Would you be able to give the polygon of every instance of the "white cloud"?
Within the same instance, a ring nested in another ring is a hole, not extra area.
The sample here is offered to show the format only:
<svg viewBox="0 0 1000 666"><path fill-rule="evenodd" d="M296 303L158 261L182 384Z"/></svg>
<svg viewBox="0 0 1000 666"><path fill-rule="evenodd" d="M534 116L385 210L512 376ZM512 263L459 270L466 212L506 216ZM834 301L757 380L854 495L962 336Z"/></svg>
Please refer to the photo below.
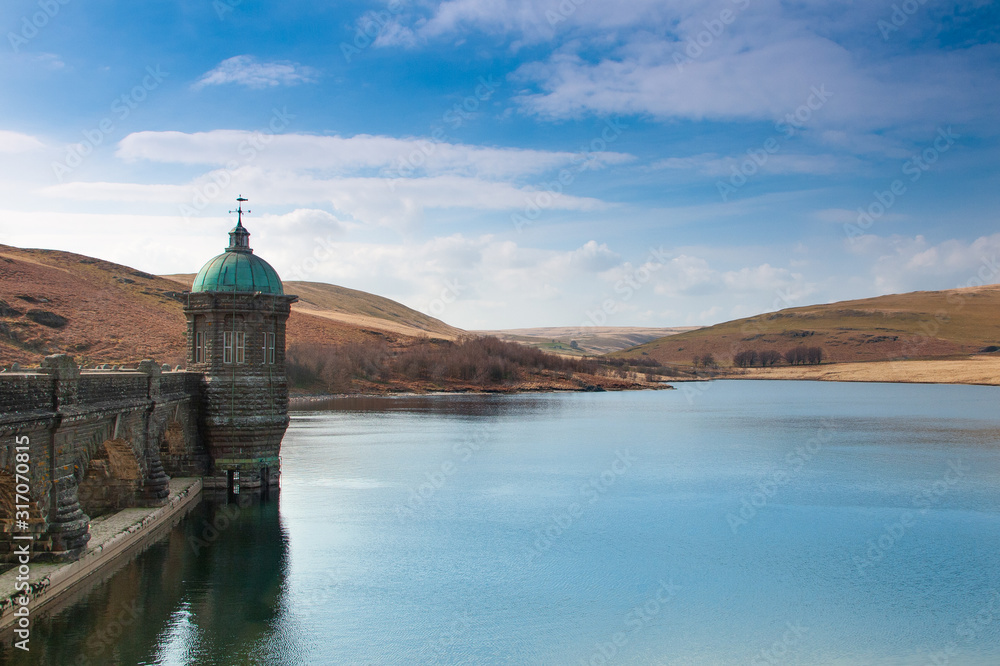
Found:
<svg viewBox="0 0 1000 666"><path fill-rule="evenodd" d="M50 53L41 53L34 57L33 60L44 68L50 70L60 70L65 68L65 63L58 54Z"/></svg>
<svg viewBox="0 0 1000 666"><path fill-rule="evenodd" d="M921 234L913 237L867 235L857 239L852 249L871 261L874 288L880 293L899 293L924 289L939 289L1000 283L1000 233L980 237L971 242L958 239L950 239L934 244Z"/></svg>
<svg viewBox="0 0 1000 666"><path fill-rule="evenodd" d="M310 83L316 80L317 72L312 68L285 61L275 62L260 62L252 55L239 55L224 60L213 69L205 73L192 87L198 89L212 85L222 85L232 83L254 89L260 89L284 85L294 85L302 83Z"/></svg>
<svg viewBox="0 0 1000 666"><path fill-rule="evenodd" d="M885 3L855 3L849 9L836 2L787 3L776 0L676 0L622 0L614 3L547 0L447 0L406 6L405 11L379 23L383 27L376 44L383 46L411 46L445 40L465 40L473 30L506 38L512 49L550 41L549 55L522 64L513 77L526 85L514 99L524 112L553 120L608 114L650 116L659 120L774 121L803 108L815 87L832 93L821 109L810 109L805 131L824 144L854 155L901 157L940 123L960 124L991 134L1000 81L1000 44L960 44L944 49L895 48L880 37L875 23L892 15ZM954 15L975 21L983 0L955 0L938 9L919 12L906 27L916 35L941 32L940 17ZM806 173L831 173L845 164L799 164ZM875 43L864 46L858 42L868 34Z"/></svg>
<svg viewBox="0 0 1000 666"><path fill-rule="evenodd" d="M83 201L155 202L195 208L195 212L217 209L240 193L253 192L253 199L260 204L303 207L324 203L362 223L401 228L420 221L427 209L473 209L485 211L519 211L537 198L533 189L476 178L448 175L390 180L375 177L321 178L285 170L268 171L255 167L242 167L232 171L219 170L208 173L185 185L100 182L77 182L47 187L38 191L42 196ZM544 209L588 211L605 208L609 205L597 199L564 195L552 197ZM223 187L216 187L217 182L228 183ZM215 194L206 198L206 192Z"/></svg>
<svg viewBox="0 0 1000 666"><path fill-rule="evenodd" d="M13 154L29 152L46 147L40 140L32 136L14 131L0 130L0 153Z"/></svg>
<svg viewBox="0 0 1000 666"><path fill-rule="evenodd" d="M763 163L754 160L754 171L777 174L826 174L850 172L857 173L862 166L859 160L850 156L844 156L824 154L766 154ZM654 169L674 170L697 173L705 176L718 177L729 177L744 163L753 158L746 154L733 156L719 156L715 154L702 154L693 156L664 158L649 165ZM763 150L758 147L757 153Z"/></svg>
<svg viewBox="0 0 1000 666"><path fill-rule="evenodd" d="M528 36L551 34L551 26L547 25L540 9L531 2L523 0L452 0L440 3L430 18L420 26L418 33L421 37L432 38L469 28L476 28L494 32L507 32L516 31Z"/></svg>
<svg viewBox="0 0 1000 666"><path fill-rule="evenodd" d="M270 229L274 229L285 235L293 234L308 237L319 234L326 238L343 236L352 225L343 221L326 211L318 209L298 208L290 212L279 215L272 215L268 214L254 217L255 220L260 220L262 226Z"/></svg>
<svg viewBox="0 0 1000 666"><path fill-rule="evenodd" d="M420 243L383 244L342 241L328 244L329 260L318 263L305 261L312 251L298 237L284 236L277 240L282 248L269 248L268 260L278 266L283 278L328 281L386 296L465 328L475 328L481 317L488 314L505 326L527 325L533 322L578 321L592 292L603 287L597 273L605 266L620 261L619 257L605 245L590 241L572 250L552 250L527 247L491 235L473 236L456 234L432 238ZM457 297L442 311L432 311L431 305L449 285L457 285Z"/></svg>
<svg viewBox="0 0 1000 666"><path fill-rule="evenodd" d="M610 114L649 114L661 118L772 120L781 118L807 102L814 88L830 92L824 105L861 92L879 92L858 89L876 87L871 83L854 79L850 52L830 41L814 37L804 37L698 60L680 67L674 61L672 53L664 53L661 45L648 45L635 48L639 53L605 58L594 64L573 53L556 53L547 62L524 65L517 73L520 79L537 84L541 92L523 95L519 101L528 112L552 118L577 117L587 113ZM817 108L808 118L813 122L832 113L832 108ZM677 43L679 54L684 44Z"/></svg>
<svg viewBox="0 0 1000 666"><path fill-rule="evenodd" d="M213 220L196 219L186 220L179 216L164 216L103 213L82 213L40 209L31 211L0 210L0 222L5 244L21 247L57 249L100 258L154 273L195 272L204 261L219 253L225 245L225 233L232 225L230 220L220 218Z"/></svg>
<svg viewBox="0 0 1000 666"><path fill-rule="evenodd" d="M433 141L421 138L398 138L381 135L323 136L303 134L277 134L236 130L215 130L196 133L144 131L128 135L119 144L116 155L127 161L146 160L155 162L223 166L233 162L241 164L251 159L255 165L299 171L317 169L342 174L374 169L388 177L404 178L415 175L440 174L473 175L493 179L508 178L541 173L561 167L583 168L583 156L569 152L475 146ZM588 168L624 163L632 159L630 155L613 152L588 153Z"/></svg>
<svg viewBox="0 0 1000 666"><path fill-rule="evenodd" d="M409 12L387 21L375 19L379 25L395 25L393 32L406 31L407 40L389 39L382 43L376 42L379 46L412 45L437 39L447 39L476 30L495 35L509 35L519 43L535 43L553 38L558 32L576 29L607 31L611 29L659 22L662 16L669 13L661 0L619 0L613 3L601 2L546 0L448 0L438 3L425 13ZM357 22L363 29L376 13L369 12ZM671 9L693 5L692 0L672 3Z"/></svg>
<svg viewBox="0 0 1000 666"><path fill-rule="evenodd" d="M138 132L120 141L116 155L123 160L217 167L185 183L148 184L105 182L74 182L42 188L38 192L47 197L85 201L154 202L185 206L185 214L196 214L217 202L228 201L241 192L252 192L257 203L308 208L321 203L358 222L400 228L421 221L427 209L471 209L485 211L522 211L535 205L542 210L591 211L609 207L602 200L562 193L562 187L549 187L564 169L573 174L631 161L632 155L610 152L582 155L568 152L486 147L428 141L423 139L365 135L351 137L258 133L231 129L189 134L178 132Z"/></svg>
<svg viewBox="0 0 1000 666"><path fill-rule="evenodd" d="M865 140L888 128L913 134L944 121L990 127L1000 85L1000 45L990 44L900 55L849 48L852 36L831 35L823 7L790 9L781 3L754 3L716 36L706 31L706 21L714 21L727 2L706 7L681 6L664 9L657 22L638 25L620 40L602 41L597 33L566 42L543 61L526 63L515 73L518 79L535 88L517 98L525 112L552 119L576 118L589 114L650 115L660 119L774 121L803 108L815 88L831 93L819 109L807 109L805 126L831 144L864 153L880 152L900 155L900 141L887 137L869 144Z"/></svg>
<svg viewBox="0 0 1000 666"><path fill-rule="evenodd" d="M657 295L680 301L690 299L693 312L695 303L704 302L706 296L719 303L736 303L739 307L746 306L757 308L758 312L773 311L807 302L808 298L818 292L818 284L807 279L803 274L766 263L727 269L713 267L706 258L685 254L673 258L661 269L654 272L654 291ZM707 310L715 315L723 312L721 304ZM702 318L700 324L712 320Z"/></svg>
<svg viewBox="0 0 1000 666"><path fill-rule="evenodd" d="M651 272L653 278L626 303L613 288L616 281L646 264L634 265L606 244L593 240L565 249L530 247L497 236L453 234L414 242L361 242L352 238L356 230L339 216L320 209L299 209L280 215L254 214L248 223L255 251L273 265L285 280L325 281L389 297L463 328L506 327L537 325L572 325L587 321L586 313L607 298L618 299L623 308L608 317L612 326L647 322L662 325L676 323L657 318L666 306L693 313L705 310L705 298L694 289L673 289L668 296L653 290L653 283L669 283L684 275L690 284L709 281L717 295L710 315L689 317L688 323L701 323L738 303L768 304L775 299L770 290L789 281L787 275L765 264L748 268L748 288L730 294L725 281L742 272L713 269L705 260L682 256L668 268ZM189 219L163 216L0 211L6 242L19 246L53 247L110 260L155 273L192 272L223 249L232 218L222 217ZM443 311L431 311L431 306L450 285L458 285L459 294Z"/></svg>

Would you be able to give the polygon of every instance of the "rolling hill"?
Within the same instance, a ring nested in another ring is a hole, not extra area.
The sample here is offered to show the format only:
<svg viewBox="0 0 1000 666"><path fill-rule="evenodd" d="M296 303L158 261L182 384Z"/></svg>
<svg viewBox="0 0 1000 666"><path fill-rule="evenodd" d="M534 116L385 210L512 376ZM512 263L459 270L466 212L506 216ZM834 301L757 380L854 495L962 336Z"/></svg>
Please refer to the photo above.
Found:
<svg viewBox="0 0 1000 666"><path fill-rule="evenodd" d="M1000 285L938 291L926 291L786 309L780 311L732 321L652 341L615 354L626 357L648 356L664 364L690 365L694 358L711 354L722 367L729 366L735 354L741 351L774 349L781 352L800 345L823 348L825 360L835 362L874 361L965 357L1000 346Z"/></svg>
<svg viewBox="0 0 1000 666"><path fill-rule="evenodd" d="M291 307L294 311L364 328L374 328L378 330L414 337L430 337L453 340L464 334L463 330L448 325L437 319L414 310L397 302L365 292L325 283L301 281L284 281L283 285L286 293L298 295L299 301ZM162 276L181 285L184 290L190 289L195 274L176 274Z"/></svg>
<svg viewBox="0 0 1000 666"><path fill-rule="evenodd" d="M622 350L660 338L693 330L699 327L671 327L667 328L643 327L575 327L548 327L473 331L477 334L494 336L501 339L520 343L554 353L577 356L606 354Z"/></svg>
<svg viewBox="0 0 1000 666"><path fill-rule="evenodd" d="M148 357L169 364L184 364L186 322L182 310L183 293L191 280L162 278L127 266L68 252L0 246L0 365L37 363L45 355L59 352L72 354L81 363L131 363ZM294 308L288 324L288 346L311 343L329 345L378 341L394 343L415 339L454 339L463 332L391 300L328 284L287 282L287 293L300 293L303 301Z"/></svg>

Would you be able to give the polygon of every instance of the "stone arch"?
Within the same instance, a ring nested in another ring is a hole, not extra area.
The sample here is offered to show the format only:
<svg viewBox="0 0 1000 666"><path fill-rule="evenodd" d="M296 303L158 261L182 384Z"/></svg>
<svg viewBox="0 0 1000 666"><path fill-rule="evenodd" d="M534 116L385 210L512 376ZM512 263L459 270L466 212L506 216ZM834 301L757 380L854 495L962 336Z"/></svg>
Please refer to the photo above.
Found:
<svg viewBox="0 0 1000 666"><path fill-rule="evenodd" d="M135 505L143 480L142 466L129 442L121 438L106 440L99 446L89 460L78 488L78 496L81 507L86 514L93 517Z"/></svg>
<svg viewBox="0 0 1000 666"><path fill-rule="evenodd" d="M90 468L91 460L101 457L104 442L113 438L114 426L114 418L88 431L86 429L77 439L78 445L75 452L74 476L78 486L84 481Z"/></svg>

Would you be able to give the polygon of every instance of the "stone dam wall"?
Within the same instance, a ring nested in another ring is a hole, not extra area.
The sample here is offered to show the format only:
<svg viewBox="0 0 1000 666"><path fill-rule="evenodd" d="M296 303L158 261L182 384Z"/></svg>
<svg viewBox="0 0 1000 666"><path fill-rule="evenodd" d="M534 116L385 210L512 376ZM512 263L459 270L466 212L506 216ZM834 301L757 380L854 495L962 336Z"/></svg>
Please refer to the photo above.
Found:
<svg viewBox="0 0 1000 666"><path fill-rule="evenodd" d="M32 557L74 561L88 546L90 518L127 507L161 505L167 500L169 476L205 476L211 467L202 432L205 378L201 372L165 370L151 361L143 361L135 370L81 370L69 356L57 355L46 358L39 369L0 372L0 561L12 561L16 535L31 534ZM29 499L27 521L24 514L24 499Z"/></svg>

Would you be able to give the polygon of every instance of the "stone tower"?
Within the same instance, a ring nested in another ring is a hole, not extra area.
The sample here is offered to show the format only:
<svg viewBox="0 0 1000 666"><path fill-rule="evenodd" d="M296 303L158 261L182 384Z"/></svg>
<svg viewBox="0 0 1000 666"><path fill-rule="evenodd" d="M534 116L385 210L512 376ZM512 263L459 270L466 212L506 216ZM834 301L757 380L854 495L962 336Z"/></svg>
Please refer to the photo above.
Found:
<svg viewBox="0 0 1000 666"><path fill-rule="evenodd" d="M279 448L288 423L288 392L285 371L285 328L291 305L298 297L286 295L276 271L249 247L249 233L242 224L242 203L247 200L240 196L237 225L229 232L230 242L225 252L208 261L198 273L186 298L184 310L187 320L188 364L190 369L204 373L204 389L201 428L208 456L205 488L227 489L231 492L276 486L280 475Z"/></svg>

